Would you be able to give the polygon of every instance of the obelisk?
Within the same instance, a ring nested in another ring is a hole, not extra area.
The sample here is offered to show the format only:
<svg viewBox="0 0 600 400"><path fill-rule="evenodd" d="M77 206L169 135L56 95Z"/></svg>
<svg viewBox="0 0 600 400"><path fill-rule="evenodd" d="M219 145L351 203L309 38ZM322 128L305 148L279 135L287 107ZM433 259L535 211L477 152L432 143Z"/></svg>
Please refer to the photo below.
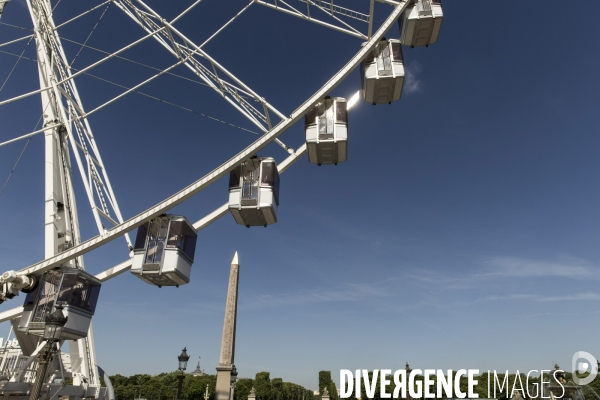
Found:
<svg viewBox="0 0 600 400"><path fill-rule="evenodd" d="M221 349L219 365L216 368L217 372L216 393L216 400L229 400L232 382L232 371L235 371L234 361L237 306L239 268L238 255L236 251L231 264L228 289L225 312Z"/></svg>

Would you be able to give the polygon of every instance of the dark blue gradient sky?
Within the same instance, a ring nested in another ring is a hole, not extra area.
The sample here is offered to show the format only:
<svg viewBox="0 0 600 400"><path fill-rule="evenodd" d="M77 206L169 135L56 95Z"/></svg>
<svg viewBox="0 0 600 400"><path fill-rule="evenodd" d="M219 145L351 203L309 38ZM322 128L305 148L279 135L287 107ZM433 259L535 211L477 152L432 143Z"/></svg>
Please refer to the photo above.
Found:
<svg viewBox="0 0 600 400"><path fill-rule="evenodd" d="M403 49L408 75L402 100L389 106L361 103L349 113L349 161L337 166L316 167L304 158L282 176L279 222L267 229L238 227L229 214L200 233L191 283L179 288L153 288L127 273L104 284L94 323L99 363L109 374L157 373L176 369L176 357L186 345L194 365L201 354L203 368L213 372L218 360L229 265L236 249L241 263L236 359L239 376L252 377L258 370L316 389L318 370L330 370L337 381L340 369L402 368L407 360L413 368L525 370L551 368L554 362L569 370L572 354L582 349L600 357L598 334L600 318L600 212L600 150L599 2L485 1L444 1L444 23L438 43L427 48ZM125 219L134 216L204 175L257 138L253 134L133 93L89 118ZM341 68L360 47L361 40L255 5L205 48L207 52L285 114L290 113ZM22 268L43 259L43 137L36 136L31 141L1 200L0 266L5 270ZM165 75L140 91L251 130L256 129L207 87ZM176 26L199 44L246 5L246 1L205 0ZM112 4L87 44L112 52L144 35L142 30ZM42 111L38 96L0 107L0 142L32 131ZM227 183L224 179L174 210L195 221L227 201ZM90 71L95 75L130 87L156 72L118 59ZM37 63L22 59L0 95L4 99L38 88ZM85 108L90 110L123 90L84 75L77 82ZM86 256L86 268L95 274L127 258L122 239ZM155 42L146 41L123 56L163 69L176 60ZM102 9L60 31L64 38L83 42L100 16ZM89 238L97 234L77 172L75 179L83 236ZM31 22L23 0L12 0L0 21L30 28ZM4 183L23 147L23 142L0 148L0 183ZM55 19L60 22L100 2L63 0L56 9ZM191 1L147 2L170 20ZM360 88L358 69L331 94L348 97ZM296 148L305 140L299 123L280 138ZM81 69L104 55L85 48L72 66ZM0 52L0 81L8 75L17 58ZM28 33L17 28L0 25L0 43ZM274 143L261 153L282 161L287 154ZM339 4L368 11L368 1L339 0ZM26 41L0 49L20 55ZM79 52L79 46L63 42L69 59ZM379 3L375 11L380 22L391 9ZM2 311L21 304L22 296L0 306ZM180 67L175 72L194 79L187 69ZM35 59L34 42L24 54ZM398 36L396 25L386 36Z"/></svg>

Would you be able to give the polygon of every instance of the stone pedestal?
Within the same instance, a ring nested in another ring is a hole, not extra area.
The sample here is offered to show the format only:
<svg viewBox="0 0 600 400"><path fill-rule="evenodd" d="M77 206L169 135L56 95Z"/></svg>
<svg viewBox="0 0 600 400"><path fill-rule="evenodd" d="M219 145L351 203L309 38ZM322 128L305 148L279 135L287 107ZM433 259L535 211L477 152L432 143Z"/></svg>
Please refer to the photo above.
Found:
<svg viewBox="0 0 600 400"><path fill-rule="evenodd" d="M231 365L220 365L216 367L217 373L216 389L215 400L230 400L231 380L231 372L233 368Z"/></svg>

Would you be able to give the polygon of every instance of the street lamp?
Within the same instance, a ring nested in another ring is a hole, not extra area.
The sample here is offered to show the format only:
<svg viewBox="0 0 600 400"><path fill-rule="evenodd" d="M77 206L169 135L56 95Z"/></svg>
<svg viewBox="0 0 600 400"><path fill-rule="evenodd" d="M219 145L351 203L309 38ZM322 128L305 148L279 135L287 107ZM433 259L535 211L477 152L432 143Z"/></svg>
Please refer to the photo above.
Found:
<svg viewBox="0 0 600 400"><path fill-rule="evenodd" d="M57 305L54 312L45 318L45 328L43 336L44 340L55 342L60 340L61 335L68 318L64 316L63 311L62 313L63 308L61 305Z"/></svg>
<svg viewBox="0 0 600 400"><path fill-rule="evenodd" d="M237 380L237 377L238 373L236 368L235 365L232 365L232 369L230 373L230 400L234 400L234 396L235 384Z"/></svg>
<svg viewBox="0 0 600 400"><path fill-rule="evenodd" d="M204 396L204 400L208 400L209 398L209 386L207 383L205 392Z"/></svg>
<svg viewBox="0 0 600 400"><path fill-rule="evenodd" d="M182 352L178 357L179 365L179 370L183 373L184 370L186 370L187 364L188 361L190 357L189 356L187 353L186 347L185 346Z"/></svg>
<svg viewBox="0 0 600 400"><path fill-rule="evenodd" d="M176 400L180 400L181 399L181 395L182 385L184 378L185 377L184 372L186 369L188 361L190 357L187 353L186 348L185 346L181 354L178 356L179 368L181 375L178 376L179 383L178 384L177 395Z"/></svg>
<svg viewBox="0 0 600 400"><path fill-rule="evenodd" d="M68 318L64 316L61 305L56 305L53 313L46 316L45 319L45 326L43 338L47 343L41 351L38 357L39 361L39 365L36 375L34 386L30 395L30 400L38 400L39 396L46 372L48 364L52 359L55 353L55 343L60 341L61 335Z"/></svg>

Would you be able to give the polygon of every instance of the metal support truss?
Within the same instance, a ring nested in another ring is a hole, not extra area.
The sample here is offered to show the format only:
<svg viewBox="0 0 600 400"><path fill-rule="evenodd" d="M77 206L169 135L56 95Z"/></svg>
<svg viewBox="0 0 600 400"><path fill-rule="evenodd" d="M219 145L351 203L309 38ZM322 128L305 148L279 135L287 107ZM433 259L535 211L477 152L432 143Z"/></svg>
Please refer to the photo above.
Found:
<svg viewBox="0 0 600 400"><path fill-rule="evenodd" d="M369 22L369 14L366 14L352 10L348 8L342 7L334 4L332 0L298 0L309 5L319 6L322 10L326 11L332 15L336 14L364 22Z"/></svg>
<svg viewBox="0 0 600 400"><path fill-rule="evenodd" d="M59 37L52 18L50 2L46 0L30 0L29 4L35 30L35 36L38 47L38 58L41 86L48 87L48 91L42 91L42 98L48 98L48 104L44 105L44 121L47 126L54 126L59 136L58 140L64 140L65 152L68 156L67 141L70 146L76 161L98 230L101 235L106 232L105 221L111 222L109 227L123 222L122 216L85 112ZM70 165L67 165L65 180L70 180ZM125 237L128 247L132 247L128 235ZM52 117L48 117L48 106L53 110ZM72 215L76 214L75 210L69 209ZM66 206L71 206L68 202L61 202ZM74 216L72 221L76 223Z"/></svg>
<svg viewBox="0 0 600 400"><path fill-rule="evenodd" d="M195 74L233 106L263 132L269 131L273 127L270 112L282 120L287 119L284 115L211 57L199 46L189 39L175 28L172 23L167 21L140 0L135 1L129 0L115 0L114 4L146 31L153 36L156 40ZM241 12L234 17L234 19L239 16ZM232 22L232 18L225 26ZM136 5L140 4L141 8Z"/></svg>
<svg viewBox="0 0 600 400"><path fill-rule="evenodd" d="M121 224L123 220L92 132L84 111L71 71L53 20L50 0L26 0L32 18L37 49L37 57L40 87L48 89L40 91L42 102L45 142L45 257L51 257L59 255L81 243L78 216L72 178L71 154L74 155L99 233L103 236L107 231L102 220L107 220L113 225ZM87 337L72 342L69 347L72 363L73 385L101 389L96 367L96 355L91 325ZM83 257L79 256L60 264L83 269ZM20 341L29 342L36 339L25 335ZM125 235L127 243L130 249L129 235Z"/></svg>
<svg viewBox="0 0 600 400"><path fill-rule="evenodd" d="M225 203L204 217L192 224L197 233L228 213L228 203ZM132 263L132 258L131 258L96 275L96 276L102 283L125 272L131 269ZM302 144L297 150L292 152L287 158L278 165L278 170L280 174L284 173L290 166L301 158L306 152L306 144ZM23 305L0 313L0 323L20 317L24 309Z"/></svg>
<svg viewBox="0 0 600 400"><path fill-rule="evenodd" d="M329 93L353 71L374 47L397 20L411 0L404 0L396 7L377 31L348 62L346 65L290 115L246 148L195 182L149 209L137 215L109 230L105 235L92 238L62 253L46 259L16 272L18 276L25 275L37 274L51 269L103 245L132 230L190 198L224 176L242 162L258 152L302 118L308 110Z"/></svg>
<svg viewBox="0 0 600 400"><path fill-rule="evenodd" d="M372 19L372 8L369 15L333 4L333 0L298 0L306 4L306 12L304 13L282 0L251 0L255 3L303 19L352 36L367 40L369 37L340 18L338 15L347 18L365 23L369 23ZM327 15L336 23L325 22L315 17L315 11L320 11L323 15Z"/></svg>
<svg viewBox="0 0 600 400"><path fill-rule="evenodd" d="M344 67L288 117L280 113L217 63L139 0L146 11L131 8L131 0L113 0L150 33L149 37L154 37L183 63L195 72L238 109L249 114L266 133L245 149L197 181L151 208L123 223L84 111L52 20L49 0L27 0L34 24L38 55L41 90L45 121L46 161L50 166L46 171L46 259L18 272L21 276L41 273L59 265L71 264L76 267L83 267L81 256L129 231L191 197L196 194L273 141L301 118L317 102L329 93L351 73L384 35L411 0L401 1L385 22ZM80 242L77 215L71 181L71 171L68 147L69 143L73 149L97 221L98 213L108 219L113 219L105 210L94 206L97 199L101 207L107 203L101 200L101 195L110 196L108 201L120 223L107 231L100 229L100 235L85 242ZM73 386L86 387L83 397L98 397L100 392L92 330L90 326L88 337L70 345L73 375ZM194 224L195 230L201 230L228 212L226 203ZM131 268L131 259L97 275L100 280L105 281ZM307 145L303 145L278 166L281 173L304 154ZM58 393L80 399L83 394L57 387L49 391L53 399ZM20 307L0 313L0 321L17 317L24 308ZM71 232L72 246L58 240L60 229ZM269 110L282 119L278 124L272 126ZM248 99L258 102L263 108L262 113L249 103ZM212 71L195 58L198 54L210 65ZM227 82L216 74L227 76Z"/></svg>

